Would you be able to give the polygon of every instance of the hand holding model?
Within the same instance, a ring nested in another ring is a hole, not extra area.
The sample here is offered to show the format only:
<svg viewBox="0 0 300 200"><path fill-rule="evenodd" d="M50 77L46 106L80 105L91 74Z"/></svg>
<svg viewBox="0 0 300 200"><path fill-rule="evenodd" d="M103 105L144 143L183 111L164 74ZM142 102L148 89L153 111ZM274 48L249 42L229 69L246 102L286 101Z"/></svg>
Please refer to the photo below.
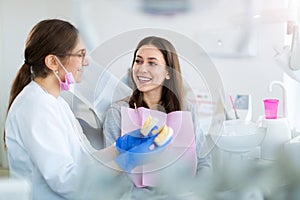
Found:
<svg viewBox="0 0 300 200"><path fill-rule="evenodd" d="M116 141L116 147L120 154L115 160L120 167L126 172L131 172L132 169L139 165L147 164L151 159L149 159L149 153L156 152L156 151L165 149L168 145L172 139L173 130L165 125L160 128L156 125L157 120L148 117L143 125L144 126L140 129L135 130L120 137Z"/></svg>

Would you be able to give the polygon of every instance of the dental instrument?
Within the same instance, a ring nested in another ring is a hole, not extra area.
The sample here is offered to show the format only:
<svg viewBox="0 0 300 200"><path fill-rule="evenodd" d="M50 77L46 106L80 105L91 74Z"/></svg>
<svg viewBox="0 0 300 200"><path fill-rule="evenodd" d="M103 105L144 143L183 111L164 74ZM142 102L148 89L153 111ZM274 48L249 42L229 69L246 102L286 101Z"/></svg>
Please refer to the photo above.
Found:
<svg viewBox="0 0 300 200"><path fill-rule="evenodd" d="M227 110L226 109L224 97L223 97L221 92L219 89L219 94L221 102L225 116L225 120L231 120L232 119L228 114Z"/></svg>
<svg viewBox="0 0 300 200"><path fill-rule="evenodd" d="M230 94L230 99L234 112L236 120L237 119L239 119L239 117L235 106L233 100L232 96Z"/></svg>

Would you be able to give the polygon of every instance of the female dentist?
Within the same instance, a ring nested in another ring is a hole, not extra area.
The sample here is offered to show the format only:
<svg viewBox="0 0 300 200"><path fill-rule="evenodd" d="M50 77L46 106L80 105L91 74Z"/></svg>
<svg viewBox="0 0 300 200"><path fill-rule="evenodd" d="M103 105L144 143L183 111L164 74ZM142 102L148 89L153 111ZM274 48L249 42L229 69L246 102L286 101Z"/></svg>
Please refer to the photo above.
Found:
<svg viewBox="0 0 300 200"><path fill-rule="evenodd" d="M113 159L119 155L113 145L97 152L90 147L84 144L86 140L78 122L68 105L60 95L61 90L68 90L71 84L80 81L83 70L88 64L85 47L76 28L68 22L57 19L49 19L40 22L34 26L28 36L25 49L25 61L15 77L11 90L5 128L5 133L4 137L8 155L10 174L15 177L24 178L31 184L33 199L47 199L51 200L64 199L103 199L107 188L115 188L117 183L113 181L117 173L105 164L112 162L111 168L115 163ZM119 200L121 196L108 196ZM98 160L90 154L97 154ZM120 186L118 195L122 194ZM94 191L105 191L101 194Z"/></svg>

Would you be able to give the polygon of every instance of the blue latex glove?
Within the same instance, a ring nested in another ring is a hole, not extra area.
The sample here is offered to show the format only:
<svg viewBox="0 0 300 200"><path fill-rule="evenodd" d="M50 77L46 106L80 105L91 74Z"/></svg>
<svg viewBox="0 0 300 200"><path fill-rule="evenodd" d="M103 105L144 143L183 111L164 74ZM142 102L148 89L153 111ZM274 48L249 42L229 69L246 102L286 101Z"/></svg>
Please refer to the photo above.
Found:
<svg viewBox="0 0 300 200"><path fill-rule="evenodd" d="M140 129L136 130L118 138L116 142L116 146L120 153L120 155L116 158L115 159L116 163L126 172L128 173L134 168L139 165L147 164L146 163L153 158L155 158L156 154L149 154L163 149L170 143L171 139L165 144L161 147L155 146L154 141L154 140L157 135L152 135L152 131L158 128L154 127L148 137L141 136ZM150 148L151 146L152 144L154 148Z"/></svg>
<svg viewBox="0 0 300 200"><path fill-rule="evenodd" d="M125 151L122 153L116 158L115 159L116 163L126 172L128 173L131 172L132 169L139 165L145 164L146 162L145 155L153 150L150 149L150 146L153 145L153 142L155 138L155 136L153 137L148 137L146 141L134 147L133 147L127 151Z"/></svg>
<svg viewBox="0 0 300 200"><path fill-rule="evenodd" d="M122 152L127 151L130 149L147 141L150 137L154 137L154 134L153 136L152 131L158 128L156 125L150 132L148 137L144 137L141 133L140 130L142 129L138 129L126 134L126 135L119 137L116 141L116 146L119 151L119 153L124 153Z"/></svg>

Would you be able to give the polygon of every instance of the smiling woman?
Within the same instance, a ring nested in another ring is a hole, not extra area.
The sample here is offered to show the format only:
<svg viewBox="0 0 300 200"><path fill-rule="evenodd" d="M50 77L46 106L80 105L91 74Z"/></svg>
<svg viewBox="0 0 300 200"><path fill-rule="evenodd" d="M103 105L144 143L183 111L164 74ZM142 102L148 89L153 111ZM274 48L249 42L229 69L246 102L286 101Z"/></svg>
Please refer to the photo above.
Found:
<svg viewBox="0 0 300 200"><path fill-rule="evenodd" d="M102 175L114 177L100 162L104 157L108 157L108 163L117 153L114 146L98 151L100 155L97 160L90 154L95 151L87 141L80 125L66 101L60 95L62 90L68 90L71 84L80 82L83 68L89 64L85 56L85 46L80 37L78 30L68 22L57 19L47 19L36 24L29 34L25 48L24 63L19 70L12 85L5 127L5 133L4 137L7 149L10 176L27 180L32 188L32 199L45 199L49 200L72 199L120 199L119 196L114 198L107 198L96 196L94 192L104 189L106 194L110 193L103 187L99 186L103 179ZM94 184L97 189L92 188ZM110 181L105 180L105 184Z"/></svg>
<svg viewBox="0 0 300 200"><path fill-rule="evenodd" d="M170 78L165 61L163 55L158 48L152 45L144 45L137 51L135 60L132 67L132 74L134 82L139 91L143 92L145 101L150 108L154 105L151 104L156 104L159 102L163 87L163 83L165 79L169 80Z"/></svg>
<svg viewBox="0 0 300 200"><path fill-rule="evenodd" d="M210 169L211 163L210 153L203 156L200 152L205 143L205 139L198 123L198 118L193 105L184 97L183 84L180 66L178 56L174 47L169 41L163 38L154 36L150 36L143 39L139 42L134 52L132 64L131 65L130 74L133 84L133 93L128 97L113 103L108 110L104 121L103 130L106 145L110 145L114 143L119 136L125 131L127 122L136 125L139 121L126 115L130 112L126 108L133 108L138 115L143 116L145 115L139 111L146 110L145 112L154 112L160 115L170 114L176 122L174 123L182 127L172 130L177 133L180 128L185 133L181 135L184 139L179 141L181 148L186 147L183 141L191 139L188 148L194 156L189 160L183 156L176 160L177 164L183 162L188 163L196 168L198 176L202 170ZM147 178L143 179L143 184L141 184L133 178L134 185L131 186L132 199L136 199L137 194L149 195L153 193L157 192L152 183L146 182ZM180 125L180 120L176 121L174 113L178 115L181 120L184 113L188 113L191 118L190 123L188 128ZM174 154L174 149L171 147L165 151ZM170 173L174 164L171 168L167 167ZM129 119L126 123L123 119ZM191 144L197 144L192 147ZM190 170L188 174L192 174Z"/></svg>
<svg viewBox="0 0 300 200"><path fill-rule="evenodd" d="M178 57L175 49L171 43L163 38L155 37L146 37L138 45L134 54L133 62L131 68L131 77L135 84L135 88L129 102L130 108L141 107L151 108L159 106L167 113L178 110L181 110L183 105L183 92L181 72Z"/></svg>

